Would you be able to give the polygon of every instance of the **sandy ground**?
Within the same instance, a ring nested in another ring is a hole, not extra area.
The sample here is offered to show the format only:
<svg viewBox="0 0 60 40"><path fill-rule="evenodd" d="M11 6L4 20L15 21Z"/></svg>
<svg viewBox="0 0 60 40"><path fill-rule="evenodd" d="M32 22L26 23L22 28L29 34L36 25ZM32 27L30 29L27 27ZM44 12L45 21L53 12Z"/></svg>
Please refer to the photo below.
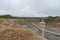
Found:
<svg viewBox="0 0 60 40"><path fill-rule="evenodd" d="M29 31L29 29L27 29L27 28L20 25L15 24L14 20L9 21L11 20L5 20L7 19L3 20L4 19L1 20L0 21L0 40L41 40L40 36L37 36L39 35L32 33L34 32Z"/></svg>

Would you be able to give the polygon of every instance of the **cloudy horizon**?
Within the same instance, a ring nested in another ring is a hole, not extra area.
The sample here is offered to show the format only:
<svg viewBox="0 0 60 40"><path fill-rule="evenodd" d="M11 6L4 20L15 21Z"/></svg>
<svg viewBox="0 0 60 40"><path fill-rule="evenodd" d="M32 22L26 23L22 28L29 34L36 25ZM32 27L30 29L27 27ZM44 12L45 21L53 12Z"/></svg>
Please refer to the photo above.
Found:
<svg viewBox="0 0 60 40"><path fill-rule="evenodd" d="M60 16L60 0L0 0L0 15L6 14L10 14L14 16L25 17L40 17L53 16Z"/></svg>

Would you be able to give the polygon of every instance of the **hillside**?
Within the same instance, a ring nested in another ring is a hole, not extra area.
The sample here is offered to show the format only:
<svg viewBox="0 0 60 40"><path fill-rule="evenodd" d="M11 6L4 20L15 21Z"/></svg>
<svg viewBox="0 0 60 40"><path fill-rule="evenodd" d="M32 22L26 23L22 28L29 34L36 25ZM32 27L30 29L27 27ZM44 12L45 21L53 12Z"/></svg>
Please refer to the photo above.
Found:
<svg viewBox="0 0 60 40"><path fill-rule="evenodd" d="M23 25L19 25L15 23L16 19L11 19L13 20L9 19L0 19L0 40L40 40L40 36L39 36L36 34L32 32L24 25L22 26ZM24 27L23 28L23 26L24 26Z"/></svg>
<svg viewBox="0 0 60 40"><path fill-rule="evenodd" d="M25 21L23 22L39 22L41 18L42 17L19 17L13 16L9 14L5 14L7 15L0 15L0 18L7 19L18 19L22 20L21 19Z"/></svg>
<svg viewBox="0 0 60 40"><path fill-rule="evenodd" d="M60 27L60 17L58 18L57 18L51 23L55 26Z"/></svg>

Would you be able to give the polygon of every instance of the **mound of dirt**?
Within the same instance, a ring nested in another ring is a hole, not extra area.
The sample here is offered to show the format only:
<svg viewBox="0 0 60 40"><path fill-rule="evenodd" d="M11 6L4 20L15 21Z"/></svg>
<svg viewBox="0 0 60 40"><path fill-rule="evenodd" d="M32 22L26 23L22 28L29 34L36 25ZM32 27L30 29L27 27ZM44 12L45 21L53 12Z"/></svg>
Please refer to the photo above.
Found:
<svg viewBox="0 0 60 40"><path fill-rule="evenodd" d="M7 29L9 30L6 30L0 33L0 40L40 40L40 37L36 35L29 31L25 30L20 30L19 32L12 29Z"/></svg>
<svg viewBox="0 0 60 40"><path fill-rule="evenodd" d="M41 37L36 34L30 31L25 25L23 26L16 24L14 20L8 19L2 19L0 22L0 40L42 40L39 38Z"/></svg>

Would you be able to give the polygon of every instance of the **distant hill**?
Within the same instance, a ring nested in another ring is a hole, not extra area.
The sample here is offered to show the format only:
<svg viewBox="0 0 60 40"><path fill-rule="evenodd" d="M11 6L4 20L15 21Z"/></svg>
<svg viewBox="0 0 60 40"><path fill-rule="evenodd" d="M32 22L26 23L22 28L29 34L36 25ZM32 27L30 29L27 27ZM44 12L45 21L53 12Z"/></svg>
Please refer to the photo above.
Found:
<svg viewBox="0 0 60 40"><path fill-rule="evenodd" d="M19 17L13 16L9 14L5 14L7 15L0 15L0 18L3 18L8 19L6 18L11 19L19 19L23 21L24 19L24 22L39 22L42 17Z"/></svg>
<svg viewBox="0 0 60 40"><path fill-rule="evenodd" d="M50 23L54 21L55 20L57 19L55 18L60 18L58 16L54 17L50 16L46 17L19 17L13 16L9 14L5 14L7 15L0 15L0 18L4 18L13 19L22 19L26 21L27 22L31 22L31 21L35 22L39 22L43 19L44 19L46 23Z"/></svg>
<svg viewBox="0 0 60 40"><path fill-rule="evenodd" d="M17 19L21 18L25 19L29 18L27 19L31 18L34 19L32 18L38 19L42 17L20 17L12 16L9 14L5 14L7 15L0 15L0 18L19 18Z"/></svg>
<svg viewBox="0 0 60 40"><path fill-rule="evenodd" d="M58 18L59 18L59 16L51 17L53 16L49 16L45 18L44 19L46 23L50 23L54 21Z"/></svg>
<svg viewBox="0 0 60 40"><path fill-rule="evenodd" d="M60 27L60 17L58 18L57 18L50 24L53 24L55 26Z"/></svg>
<svg viewBox="0 0 60 40"><path fill-rule="evenodd" d="M7 15L0 15L0 18L11 18L13 17L9 14L5 14Z"/></svg>

